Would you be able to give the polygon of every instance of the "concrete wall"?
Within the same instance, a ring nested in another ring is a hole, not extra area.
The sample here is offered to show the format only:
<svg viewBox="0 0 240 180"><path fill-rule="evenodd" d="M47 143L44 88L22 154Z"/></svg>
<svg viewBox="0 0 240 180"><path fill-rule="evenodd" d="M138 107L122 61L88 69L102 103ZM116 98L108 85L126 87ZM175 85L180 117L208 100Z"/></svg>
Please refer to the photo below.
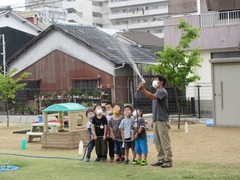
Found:
<svg viewBox="0 0 240 180"><path fill-rule="evenodd" d="M38 115L10 115L9 118L9 122L12 123L30 123L36 121L38 121ZM4 123L7 122L7 115L0 115L0 123Z"/></svg>

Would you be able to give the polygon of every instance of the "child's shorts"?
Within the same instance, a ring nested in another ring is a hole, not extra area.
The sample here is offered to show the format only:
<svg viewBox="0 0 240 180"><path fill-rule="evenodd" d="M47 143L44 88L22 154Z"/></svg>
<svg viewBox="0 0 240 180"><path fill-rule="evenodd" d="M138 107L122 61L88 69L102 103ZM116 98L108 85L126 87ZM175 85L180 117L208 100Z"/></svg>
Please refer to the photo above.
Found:
<svg viewBox="0 0 240 180"><path fill-rule="evenodd" d="M130 148L134 149L135 147L135 142L134 141L130 141L131 139L132 138L127 138L124 140L128 141L124 143L124 148L129 149Z"/></svg>
<svg viewBox="0 0 240 180"><path fill-rule="evenodd" d="M137 138L139 139L135 139L135 150L136 154L148 154L148 151L147 138Z"/></svg>

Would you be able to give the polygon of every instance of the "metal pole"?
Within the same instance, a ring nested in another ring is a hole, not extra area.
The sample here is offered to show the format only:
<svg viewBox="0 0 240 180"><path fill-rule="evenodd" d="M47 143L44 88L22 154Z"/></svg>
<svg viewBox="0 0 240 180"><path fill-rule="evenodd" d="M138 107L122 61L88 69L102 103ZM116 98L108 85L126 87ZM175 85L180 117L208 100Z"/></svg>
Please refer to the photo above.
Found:
<svg viewBox="0 0 240 180"><path fill-rule="evenodd" d="M3 53L1 53L3 56L3 67L4 79L6 76L6 58L5 45L5 38L4 34L1 35L2 39L3 51Z"/></svg>
<svg viewBox="0 0 240 180"><path fill-rule="evenodd" d="M198 89L198 110L199 118L198 116L199 120L201 118L200 109L200 87L202 86L198 85L196 86Z"/></svg>

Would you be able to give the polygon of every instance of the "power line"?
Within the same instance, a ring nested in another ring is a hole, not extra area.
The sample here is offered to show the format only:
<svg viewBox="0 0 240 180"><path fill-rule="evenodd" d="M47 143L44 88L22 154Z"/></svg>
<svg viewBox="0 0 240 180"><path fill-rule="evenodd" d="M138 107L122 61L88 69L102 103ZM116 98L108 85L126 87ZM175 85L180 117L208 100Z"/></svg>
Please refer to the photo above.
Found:
<svg viewBox="0 0 240 180"><path fill-rule="evenodd" d="M13 9L28 8L29 8L37 6L44 5L53 4L57 2L61 2L64 0L49 0L45 1L44 0L40 1L32 3L30 2L27 6L26 3L22 3L9 5L5 6L0 6L0 11L8 10Z"/></svg>

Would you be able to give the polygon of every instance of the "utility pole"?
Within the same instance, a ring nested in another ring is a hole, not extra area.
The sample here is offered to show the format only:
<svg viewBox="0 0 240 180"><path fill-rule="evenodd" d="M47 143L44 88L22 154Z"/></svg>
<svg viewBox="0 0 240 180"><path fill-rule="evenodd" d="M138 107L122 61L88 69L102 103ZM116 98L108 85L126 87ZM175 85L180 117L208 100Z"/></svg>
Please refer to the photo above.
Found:
<svg viewBox="0 0 240 180"><path fill-rule="evenodd" d="M5 36L6 35L2 34L0 36L2 40L3 52L1 53L3 56L3 68L4 78L6 78L6 59L5 44ZM7 96L5 104L7 115L7 127L9 127L9 123L8 110L8 98Z"/></svg>
<svg viewBox="0 0 240 180"><path fill-rule="evenodd" d="M3 56L3 67L4 79L6 76L6 59L5 44L5 38L4 34L1 34L0 36L2 40L3 52L1 53Z"/></svg>

